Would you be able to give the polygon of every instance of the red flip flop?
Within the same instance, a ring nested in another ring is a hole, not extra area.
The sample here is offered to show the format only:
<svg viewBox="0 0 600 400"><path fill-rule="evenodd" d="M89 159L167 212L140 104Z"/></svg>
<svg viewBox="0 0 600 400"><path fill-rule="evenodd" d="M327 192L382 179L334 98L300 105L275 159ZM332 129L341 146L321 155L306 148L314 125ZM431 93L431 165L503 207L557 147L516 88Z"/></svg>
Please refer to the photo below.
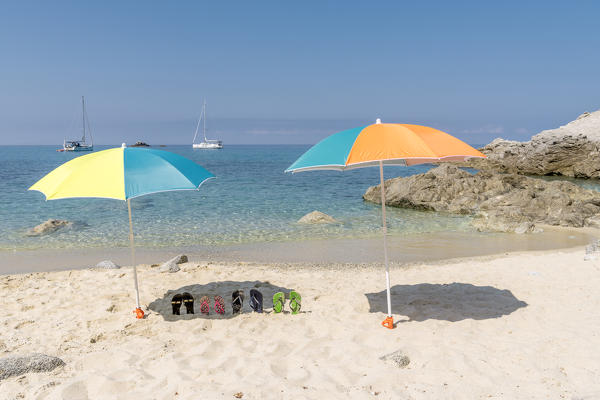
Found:
<svg viewBox="0 0 600 400"><path fill-rule="evenodd" d="M224 300L220 295L219 297L218 295L214 297L214 309L217 314L222 315L225 313L225 304Z"/></svg>
<svg viewBox="0 0 600 400"><path fill-rule="evenodd" d="M202 314L209 315L210 301L208 297L206 296L202 296L200 299L200 310Z"/></svg>

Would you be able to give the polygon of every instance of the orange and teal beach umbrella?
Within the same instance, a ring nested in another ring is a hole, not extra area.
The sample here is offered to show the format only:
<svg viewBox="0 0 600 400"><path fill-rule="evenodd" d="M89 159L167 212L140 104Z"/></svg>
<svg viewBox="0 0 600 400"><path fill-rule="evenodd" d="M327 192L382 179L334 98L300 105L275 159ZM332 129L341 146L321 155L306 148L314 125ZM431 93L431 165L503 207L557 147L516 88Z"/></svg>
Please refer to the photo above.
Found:
<svg viewBox="0 0 600 400"><path fill-rule="evenodd" d="M137 272L135 263L134 240L130 202L132 198L159 192L181 190L197 190L206 180L216 177L197 163L181 156L167 151L143 148L128 148L124 145L120 148L109 149L80 156L61 165L49 173L28 189L43 192L47 200L71 198L106 198L127 201L129 218L131 255L134 277L136 301L136 316L141 319L144 314L140 306Z"/></svg>
<svg viewBox="0 0 600 400"><path fill-rule="evenodd" d="M347 130L331 135L312 147L293 163L286 171L291 173L320 170L345 170L373 166L378 166L380 170L383 237L384 247L384 259L386 271L387 302L388 310L387 318L381 323L388 328L394 328L391 308L389 267L387 249L387 230L385 208L385 192L383 174L383 165L396 165L407 166L428 163L455 161L464 161L471 158L485 158L484 154L458 139L442 131L430 127L417 125L382 123L378 118L375 124Z"/></svg>

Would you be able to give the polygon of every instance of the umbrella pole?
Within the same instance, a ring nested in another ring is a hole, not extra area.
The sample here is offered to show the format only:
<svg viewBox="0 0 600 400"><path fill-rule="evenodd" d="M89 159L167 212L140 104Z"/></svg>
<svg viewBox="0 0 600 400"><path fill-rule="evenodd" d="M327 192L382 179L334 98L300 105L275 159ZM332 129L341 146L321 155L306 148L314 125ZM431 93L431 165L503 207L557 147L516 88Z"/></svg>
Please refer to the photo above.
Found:
<svg viewBox="0 0 600 400"><path fill-rule="evenodd" d="M133 312L136 314L136 318L140 319L144 317L144 313L140 306L139 294L138 281L137 270L135 260L135 253L134 240L132 220L132 215L131 210L130 199L127 199L128 212L129 220L129 233L131 256L131 261L133 270L134 282L136 298L136 310Z"/></svg>
<svg viewBox="0 0 600 400"><path fill-rule="evenodd" d="M388 258L387 241L387 231L386 214L385 195L385 191L383 169L383 161L379 160L380 168L381 192L382 218L383 237L384 249L384 258L386 271L386 282L387 308L388 310L387 317L382 323L383 326L390 329L394 328L393 318L391 312L391 302L390 287L389 266Z"/></svg>

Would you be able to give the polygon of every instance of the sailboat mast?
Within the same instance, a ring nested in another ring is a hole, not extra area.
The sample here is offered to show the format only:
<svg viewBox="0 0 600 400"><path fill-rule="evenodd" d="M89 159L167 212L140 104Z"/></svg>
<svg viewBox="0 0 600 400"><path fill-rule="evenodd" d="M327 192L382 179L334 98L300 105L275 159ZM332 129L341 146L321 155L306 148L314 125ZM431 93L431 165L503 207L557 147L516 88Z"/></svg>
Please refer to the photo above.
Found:
<svg viewBox="0 0 600 400"><path fill-rule="evenodd" d="M204 142L207 142L206 133L206 114L205 109L206 105L206 101L204 99L203 106L203 117L204 115L203 122L203 128Z"/></svg>
<svg viewBox="0 0 600 400"><path fill-rule="evenodd" d="M197 124L194 136L192 143L193 144L195 143L197 136L200 124L202 120L203 116L204 110L202 110L199 118Z"/></svg>
<svg viewBox="0 0 600 400"><path fill-rule="evenodd" d="M86 136L85 127L85 109L84 96L82 96L82 121L83 133L82 140L85 144L85 134Z"/></svg>

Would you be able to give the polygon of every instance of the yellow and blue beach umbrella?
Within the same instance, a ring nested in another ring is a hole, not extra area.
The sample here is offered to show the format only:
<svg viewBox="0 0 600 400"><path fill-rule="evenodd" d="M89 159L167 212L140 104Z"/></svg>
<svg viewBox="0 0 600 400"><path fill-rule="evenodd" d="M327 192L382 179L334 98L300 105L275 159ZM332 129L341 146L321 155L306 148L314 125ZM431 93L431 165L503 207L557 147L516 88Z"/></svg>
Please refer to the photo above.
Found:
<svg viewBox="0 0 600 400"><path fill-rule="evenodd" d="M43 192L47 200L71 198L107 198L127 201L129 217L131 253L136 295L136 315L140 318L144 317L140 306L137 274L135 258L130 199L158 192L181 190L197 190L204 181L216 177L198 164L180 155L160 150L141 148L128 148L124 145L121 147L100 151L75 158L61 165L49 173L28 189Z"/></svg>
<svg viewBox="0 0 600 400"><path fill-rule="evenodd" d="M380 171L383 237L384 241L384 258L386 270L387 301L388 311L387 317L382 324L390 330L394 326L391 310L389 267L387 249L387 229L385 209L385 190L383 172L383 165L398 165L407 166L426 163L454 161L464 161L470 158L485 158L485 155L458 139L442 131L430 127L408 124L396 124L382 123L378 118L375 124L343 131L329 136L309 149L288 168L286 172L298 172L320 170L345 170L379 165Z"/></svg>

